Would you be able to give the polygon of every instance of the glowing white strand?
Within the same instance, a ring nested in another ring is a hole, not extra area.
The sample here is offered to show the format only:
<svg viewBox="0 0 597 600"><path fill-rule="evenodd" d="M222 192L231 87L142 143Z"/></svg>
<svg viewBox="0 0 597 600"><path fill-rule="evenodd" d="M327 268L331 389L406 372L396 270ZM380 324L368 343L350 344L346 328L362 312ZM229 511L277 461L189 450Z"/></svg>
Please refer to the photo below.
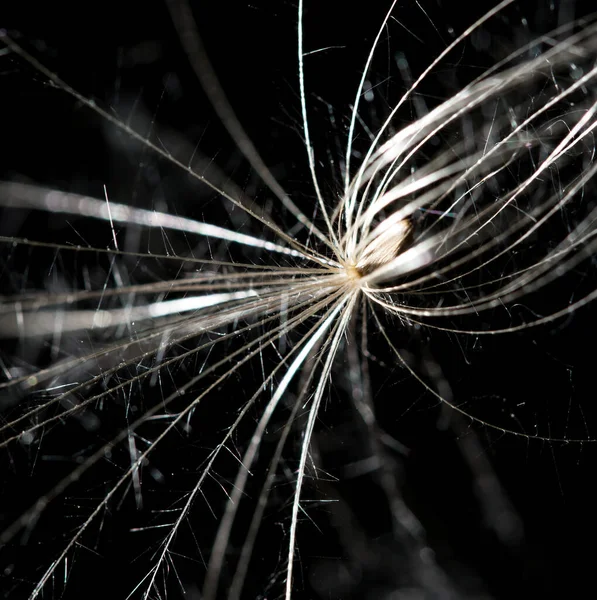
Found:
<svg viewBox="0 0 597 600"><path fill-rule="evenodd" d="M30 206L46 210L51 213L65 213L130 225L137 225L150 228L168 229L207 237L211 237L300 258L309 258L304 253L245 234L229 230L222 227L167 213L146 210L112 202L108 205L102 201L91 197L12 182L0 182L0 202L8 206L19 201L19 205Z"/></svg>
<svg viewBox="0 0 597 600"><path fill-rule="evenodd" d="M28 313L18 320L14 319L14 315L0 315L0 337L39 336L45 336L57 332L57 326L60 332L72 332L87 329L92 330L113 327L129 323L133 325L138 321L163 317L202 309L230 302L255 297L259 294L254 290L249 290L245 292L236 292L195 296L153 303L143 306L107 310L103 309L71 311L67 314L63 313L64 317L58 326L56 320L56 312L42 311Z"/></svg>

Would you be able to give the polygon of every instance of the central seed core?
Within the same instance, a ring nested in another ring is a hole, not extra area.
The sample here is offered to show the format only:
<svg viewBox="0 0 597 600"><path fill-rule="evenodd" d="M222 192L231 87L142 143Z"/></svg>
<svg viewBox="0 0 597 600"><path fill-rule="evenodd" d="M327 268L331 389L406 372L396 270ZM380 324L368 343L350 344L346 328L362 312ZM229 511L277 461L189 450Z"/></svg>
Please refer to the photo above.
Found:
<svg viewBox="0 0 597 600"><path fill-rule="evenodd" d="M378 226L366 239L366 243L358 249L354 260L345 266L347 277L356 283L362 278L372 273L379 268L389 263L399 255L404 246L410 239L412 231L412 226L409 219L403 219L389 226Z"/></svg>

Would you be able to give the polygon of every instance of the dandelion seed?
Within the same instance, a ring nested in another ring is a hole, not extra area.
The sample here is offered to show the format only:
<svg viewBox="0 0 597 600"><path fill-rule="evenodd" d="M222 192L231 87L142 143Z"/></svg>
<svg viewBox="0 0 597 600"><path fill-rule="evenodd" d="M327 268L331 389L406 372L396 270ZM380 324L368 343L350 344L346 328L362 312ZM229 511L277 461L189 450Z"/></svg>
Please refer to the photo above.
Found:
<svg viewBox="0 0 597 600"><path fill-rule="evenodd" d="M364 58L348 118L339 120L343 147L334 181L326 180L322 148L314 126L310 75L314 63L344 46L310 47L310 3L299 0L297 16L298 108L310 190L309 201L280 183L237 118L203 46L194 8L183 2L167 2L181 44L216 113L241 154L269 190L253 193L251 179L242 190L217 172L209 159L197 170L201 145L194 145L184 160L161 136L154 116L147 136L111 109L77 91L7 32L0 32L0 60L14 68L29 68L64 96L70 96L110 128L203 190L199 207L215 219L120 201L103 182L103 199L11 178L0 184L0 203L14 220L33 211L66 220L82 240L73 245L61 228L52 238L30 239L11 226L2 238L7 287L0 304L0 337L12 346L2 365L0 447L8 454L26 449L14 462L35 462L34 455L68 457L70 469L48 471L48 485L24 507L9 511L0 543L12 549L24 538L39 535L49 554L34 552L35 575L25 593L31 598L71 592L79 564L120 548L107 542L114 513L140 541L124 537L136 559L127 591L129 597L154 598L201 588L203 599L239 599L251 593L250 571L259 559L256 549L265 520L283 527L258 593L292 597L301 587L300 525L322 506L352 522L346 503L329 498L306 501L305 489L313 479L326 488L325 461L318 453L317 428L327 402L344 380L367 450L345 469L354 479L370 472L386 497L393 543L413 561L392 575L393 590L412 588L436 592L451 585L424 541L423 528L402 498L391 454L404 452L404 446L383 432L376 420L369 343L374 335L383 345L386 361L465 423L530 441L591 442L583 411L567 408L566 424L557 435L521 423L516 411L504 410L507 426L482 417L455 396L440 362L411 351L427 332L479 338L523 331L573 315L597 296L597 288L588 285L540 313L529 299L587 264L597 249L597 208L588 198L597 166L594 155L597 120L597 22L593 16L564 25L513 50L444 99L435 100L422 93L430 78L477 38L479 51L487 52L492 39L483 28L515 2L504 0L458 35L448 26L449 44L425 5L414 3L444 45L441 53L416 75L403 51L393 54L404 89L395 100L389 92L383 117L363 126L384 86L376 84L375 66L384 45L403 29L422 42L390 2ZM489 486L496 510L505 516L494 528L506 542L517 537L518 524L497 486ZM27 270L42 253L53 253L47 277L33 287ZM43 534L61 503L75 526ZM108 244L89 243L73 219L91 221L90 235L107 234ZM464 456L472 457L477 445L462 443ZM11 588L23 594L19 576L11 576Z"/></svg>

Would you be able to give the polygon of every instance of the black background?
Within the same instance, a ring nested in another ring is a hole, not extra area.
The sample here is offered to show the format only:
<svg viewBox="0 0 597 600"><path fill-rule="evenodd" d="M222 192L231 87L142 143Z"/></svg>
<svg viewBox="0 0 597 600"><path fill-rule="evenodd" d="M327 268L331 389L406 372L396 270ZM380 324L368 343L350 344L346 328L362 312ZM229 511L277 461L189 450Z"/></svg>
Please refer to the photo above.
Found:
<svg viewBox="0 0 597 600"><path fill-rule="evenodd" d="M594 578L595 505L594 476L597 457L593 443L549 443L503 434L498 430L473 425L478 462L487 459L524 528L523 539L510 545L502 543L483 519L483 505L474 494L475 479L460 449L470 434L469 425L435 403L395 365L379 339L373 336L375 399L381 428L409 449L408 456L396 458L407 503L423 524L437 561L470 597L575 597L590 592ZM144 133L152 120L163 143L189 157L196 145L250 194L267 195L239 157L202 92L182 50L165 6L158 2L105 2L72 6L60 3L31 6L18 15L0 14L0 22L37 58L80 92ZM113 200L143 206L165 206L196 218L220 219L220 201L65 94L44 84L45 78L23 62L0 56L2 177L22 179L102 198L105 183ZM420 343L442 367L458 402L489 423L517 428L506 416L513 412L526 424L536 424L540 435L561 437L570 405L573 416L570 437L597 438L594 403L594 309L590 307L552 325L507 337L475 339L433 336ZM261 154L285 188L307 203L310 187L305 152L301 141L296 52L296 8L291 2L202 2L195 10L201 36L232 107ZM365 58L389 3L373 2L349 8L345 2L308 2L305 17L305 48L331 47L306 59L307 87L322 100L309 96L314 139L321 156L337 156L336 143L344 138L330 126L328 103L339 121L348 115ZM515 4L474 43L468 45L421 89L430 104L441 100L521 42L583 12L580 4L566 1L553 7L542 1ZM412 34L394 25L390 49L402 51L416 75L444 48L452 26L458 33L493 4L480 2L465 11L461 2L422 2L426 16L414 2L402 1L394 13ZM83 559L65 598L126 597L117 581L137 578L130 558L116 546L107 546L100 561L88 565ZM100 248L109 245L111 232L78 221L65 228L64 218L4 213L1 233L48 239L75 234ZM318 441L329 450L328 469L340 477L350 457L351 422L355 417L341 381L322 418L327 428ZM321 534L313 527L304 534L299 585L305 597L316 597L318 573L330 573L329 561L314 557L343 551L325 542L325 526ZM26 506L43 487L38 473L19 469L18 452L6 460L5 506ZM529 309L546 312L563 299L572 299L597 283L591 264L583 267L533 301ZM392 63L384 48L373 70L381 91L366 117L373 130L382 119L403 88L398 80L384 81ZM27 597L12 571L12 555L32 564L46 550L23 545L4 562L7 598ZM356 502L355 511L373 537L383 539L383 498ZM116 539L134 517L124 510L107 525L103 536ZM365 578L359 587L321 597L376 597L375 586ZM43 270L23 257L29 288L43 282ZM361 482L346 480L339 488L348 497L362 493ZM338 169L331 169L324 191L338 190ZM21 289L26 278L11 274L12 291ZM578 423L579 406L588 422L586 431Z"/></svg>

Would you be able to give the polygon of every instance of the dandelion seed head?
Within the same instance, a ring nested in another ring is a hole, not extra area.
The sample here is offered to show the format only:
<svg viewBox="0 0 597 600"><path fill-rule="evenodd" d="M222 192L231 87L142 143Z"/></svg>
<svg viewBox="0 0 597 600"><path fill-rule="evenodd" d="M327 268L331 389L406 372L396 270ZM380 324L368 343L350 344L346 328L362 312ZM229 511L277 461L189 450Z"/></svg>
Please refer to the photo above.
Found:
<svg viewBox="0 0 597 600"><path fill-rule="evenodd" d="M484 341L558 323L595 299L597 293L587 280L542 312L533 300L558 279L573 278L597 250L595 205L585 201L593 189L597 28L594 20L565 26L476 71L462 85L458 81L470 47L493 58L494 34L483 25L513 0L504 1L458 34L449 26L447 40L422 1L412 4L442 42L439 56L418 70L407 51L393 52L395 26L421 44L427 39L401 21L393 1L359 64L353 97L337 108L322 98L332 144L321 148L314 76L320 61L345 48L340 45L310 47L308 15L300 0L290 86L299 106L288 119L304 141L301 158L272 171L240 121L203 44L193 5L169 1L179 44L213 107L213 114L236 146L229 167L215 149L202 156L203 134L178 137L160 126L160 110L147 114L84 96L2 30L1 58L24 64L107 126L112 143L141 147L127 155L139 173L131 197L101 182L100 193L62 190L17 176L0 183L0 203L18 216L30 210L66 223L52 238L19 237L9 218L6 238L8 279L15 293L0 297L0 338L16 347L2 368L0 448L26 450L31 472L58 472L28 506L14 511L0 539L7 548L29 534L43 539L54 510L65 509L70 528L49 542L51 561L40 560L30 598L42 596L64 567L66 585L82 553L110 556L104 522L116 515L140 541L133 562L130 598L164 597L173 588L184 594L200 585L204 600L250 598L252 566L273 565L258 593L290 600L302 584L309 553L299 553L302 529L319 528L324 511L348 554L355 544L368 559L356 565L390 577L387 597L406 589L443 591L448 584L413 512L403 502L400 472L407 450L388 422L376 420L390 405L404 417L445 409L467 460L476 466L484 455L475 432L549 444L595 440L583 409L572 401L554 416L520 419L526 404L499 394L473 399L461 390L465 377L482 379L474 362ZM389 550L353 525L351 502L336 491L366 479L384 500ZM498 537L514 539L522 528L485 464L479 480L492 496L480 500ZM362 574L347 561L342 571L312 584L328 597L348 597ZM155 61L164 50L148 41L123 62L127 69ZM270 562L255 549L274 529L279 540ZM333 417L336 406L350 415L349 433L341 437ZM347 459L326 471L335 435ZM167 76L162 95L184 96ZM139 181L145 175L151 189L147 205ZM426 85L434 71L450 85ZM432 344L440 338L450 351L437 354ZM327 588L340 580L345 587L334 596ZM29 278L29 269L43 271L39 282ZM236 167L245 161L249 174L237 176ZM304 197L292 186L309 182ZM433 409L411 410L430 399ZM308 177L292 178L301 164ZM178 552L188 534L191 549ZM161 177L162 165L177 175Z"/></svg>

